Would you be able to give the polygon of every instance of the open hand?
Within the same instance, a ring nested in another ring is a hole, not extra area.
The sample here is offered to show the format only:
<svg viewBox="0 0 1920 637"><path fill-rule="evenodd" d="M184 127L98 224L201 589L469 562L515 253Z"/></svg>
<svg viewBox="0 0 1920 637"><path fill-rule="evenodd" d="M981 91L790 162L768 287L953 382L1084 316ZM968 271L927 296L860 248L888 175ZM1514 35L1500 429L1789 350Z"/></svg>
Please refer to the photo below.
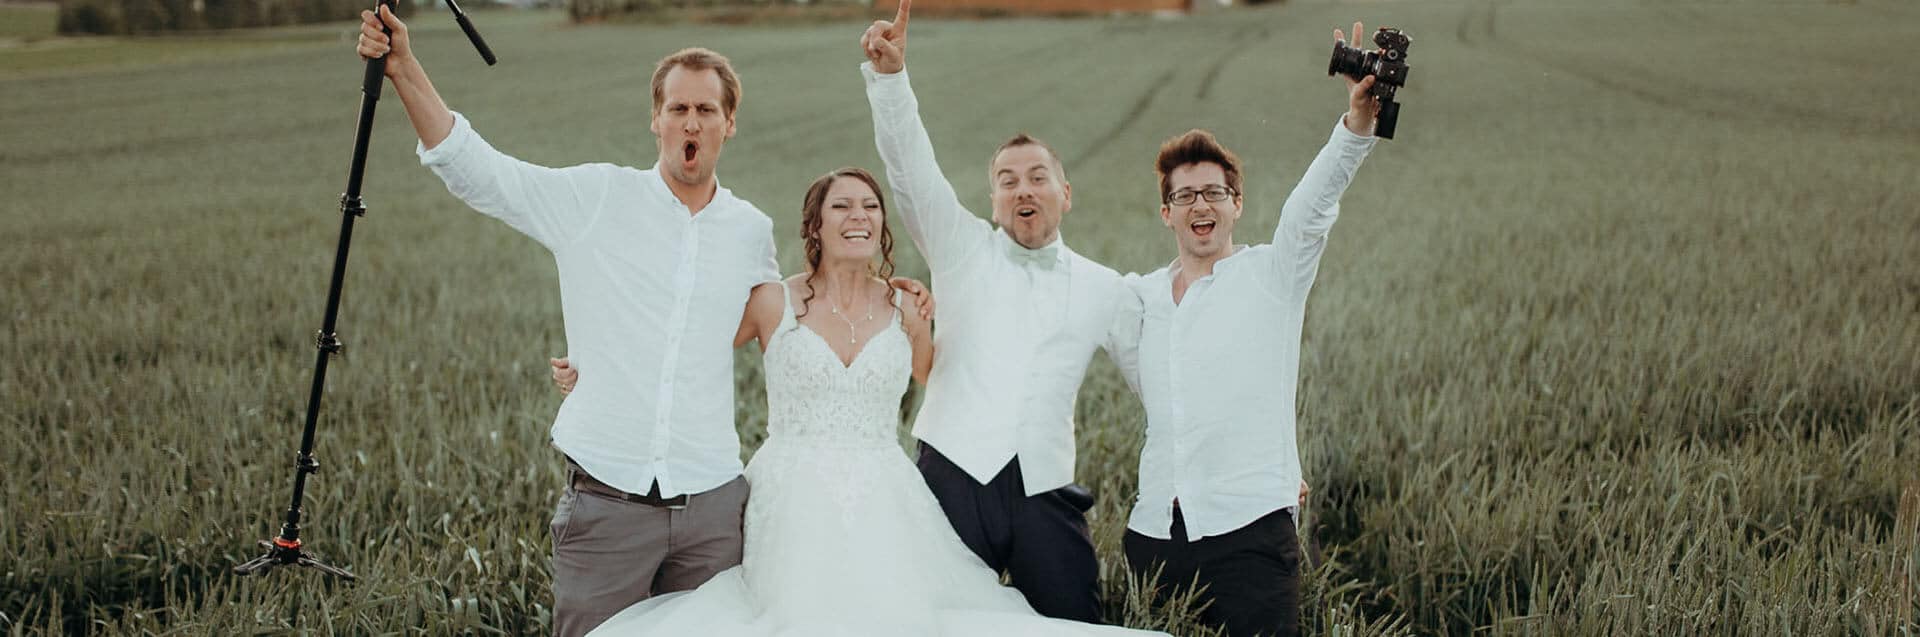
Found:
<svg viewBox="0 0 1920 637"><path fill-rule="evenodd" d="M1368 94L1376 79L1372 74L1358 81L1344 74L1336 74L1346 83L1349 93L1349 110L1343 118L1344 125L1351 131L1359 135L1371 135L1381 107L1378 99ZM1348 46L1364 49L1366 45L1362 42L1363 23L1356 21L1353 25L1353 31ZM1336 41L1348 41L1348 36L1336 27L1334 33Z"/></svg>
<svg viewBox="0 0 1920 637"><path fill-rule="evenodd" d="M563 395L569 395L578 381L579 376L577 368L573 367L567 357L549 359L552 367L552 379L559 392Z"/></svg>
<svg viewBox="0 0 1920 637"><path fill-rule="evenodd" d="M898 73L904 69L904 61L908 23L911 0L899 0L895 18L891 21L875 21L861 36L861 47L877 72L883 74Z"/></svg>

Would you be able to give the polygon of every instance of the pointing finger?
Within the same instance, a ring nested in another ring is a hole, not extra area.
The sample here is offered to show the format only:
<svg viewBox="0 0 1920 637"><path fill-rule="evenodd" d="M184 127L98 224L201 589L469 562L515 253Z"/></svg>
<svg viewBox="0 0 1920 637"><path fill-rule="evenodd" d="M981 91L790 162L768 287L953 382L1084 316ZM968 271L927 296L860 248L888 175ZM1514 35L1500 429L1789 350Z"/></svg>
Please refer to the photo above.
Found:
<svg viewBox="0 0 1920 637"><path fill-rule="evenodd" d="M902 37L906 34L911 4L911 0L900 0L893 23L895 30L894 35Z"/></svg>

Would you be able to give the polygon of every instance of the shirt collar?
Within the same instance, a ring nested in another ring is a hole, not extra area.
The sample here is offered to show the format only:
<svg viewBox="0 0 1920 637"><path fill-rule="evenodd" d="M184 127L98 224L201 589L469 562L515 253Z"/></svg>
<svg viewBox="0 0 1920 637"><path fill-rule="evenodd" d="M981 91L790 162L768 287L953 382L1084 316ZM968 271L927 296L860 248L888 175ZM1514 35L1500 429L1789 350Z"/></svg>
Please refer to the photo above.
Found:
<svg viewBox="0 0 1920 637"><path fill-rule="evenodd" d="M1054 259L1057 265L1066 265L1068 261L1070 250L1064 242L1064 233L1057 233L1055 239L1051 242L1038 248L1030 249L1017 243L1003 229L996 233L1008 243L1007 250L1039 251L1046 250L1050 248L1054 249L1055 255Z"/></svg>
<svg viewBox="0 0 1920 637"><path fill-rule="evenodd" d="M1243 244L1233 245L1234 253L1215 262L1212 276L1220 274L1224 269L1229 270L1239 267L1237 258L1247 253L1250 246ZM1171 281L1181 273L1180 260L1177 255L1162 271L1166 273L1168 280Z"/></svg>
<svg viewBox="0 0 1920 637"><path fill-rule="evenodd" d="M684 202L680 202L666 181L668 178L657 159L651 171L655 173L655 183L664 197L684 206ZM715 179L715 188L713 197L706 208L711 209L718 205L730 203L733 199L730 190L720 183L716 172Z"/></svg>

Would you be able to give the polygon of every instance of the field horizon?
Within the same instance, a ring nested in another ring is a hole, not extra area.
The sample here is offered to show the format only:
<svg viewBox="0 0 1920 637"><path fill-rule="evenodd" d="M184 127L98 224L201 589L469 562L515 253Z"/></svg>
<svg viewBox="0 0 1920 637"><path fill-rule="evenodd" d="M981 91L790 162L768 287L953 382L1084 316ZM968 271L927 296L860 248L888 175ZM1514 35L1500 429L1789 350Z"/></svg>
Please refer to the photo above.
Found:
<svg viewBox="0 0 1920 637"><path fill-rule="evenodd" d="M986 158L1007 135L1028 130L1060 150L1075 194L1062 234L1074 250L1123 272L1150 272L1175 256L1158 216L1152 157L1162 139L1195 127L1211 129L1246 161L1246 209L1237 242L1267 243L1284 199L1345 108L1341 83L1324 75L1331 29L1392 24L1414 35L1398 139L1379 143L1347 193L1309 304L1297 409L1303 462L1314 489L1301 534L1318 560L1302 580L1307 634L1698 635L1920 635L1920 205L1920 87L1873 63L1884 43L1920 40L1920 5L1891 0L1293 2L1174 17L915 21L908 66L943 168L970 210L986 214ZM0 237L5 237L0 432L0 630L8 634L546 634L550 617L547 523L561 487L562 459L545 438L560 399L547 382L546 357L566 353L553 260L538 244L463 206L416 160L413 135L390 89L380 104L339 322L348 355L331 363L305 511L312 548L362 577L348 587L307 572L233 576L284 515L337 229L362 68L352 49L353 23L200 38L136 38L0 48ZM474 12L502 64L486 68L442 11L414 15L415 49L441 92L493 145L531 163L653 165L646 83L655 59L688 45L731 55L745 82L738 137L726 144L720 182L773 217L783 270L801 267L797 206L806 183L842 164L881 172L859 72L858 21L759 25L566 24L564 12ZM1118 544L1133 497L1144 412L1101 354L1078 395L1078 479L1100 497L1092 518L1111 622L1199 635L1186 608L1152 608L1127 577ZM757 352L737 355L739 426L747 455L764 439L766 411ZM903 276L928 276L903 234L894 254Z"/></svg>

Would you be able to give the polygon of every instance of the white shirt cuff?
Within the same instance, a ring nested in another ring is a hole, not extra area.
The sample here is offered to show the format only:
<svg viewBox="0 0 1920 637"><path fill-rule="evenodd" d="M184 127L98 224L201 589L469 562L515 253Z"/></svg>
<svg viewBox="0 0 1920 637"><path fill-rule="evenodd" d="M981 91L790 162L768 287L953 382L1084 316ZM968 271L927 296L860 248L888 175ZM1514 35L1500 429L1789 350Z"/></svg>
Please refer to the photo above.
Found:
<svg viewBox="0 0 1920 637"><path fill-rule="evenodd" d="M1370 146L1379 138L1373 135L1360 135L1353 132L1344 125L1344 113L1336 119L1333 133L1329 139L1329 143L1339 143L1346 144L1361 143Z"/></svg>
<svg viewBox="0 0 1920 637"><path fill-rule="evenodd" d="M416 152L423 166L442 166L452 163L469 144L470 139L476 135L466 118L457 111L452 112L454 121L447 137L432 149L427 149L422 141L416 144Z"/></svg>
<svg viewBox="0 0 1920 637"><path fill-rule="evenodd" d="M877 71L871 61L861 63L860 68L863 75L869 84L873 84L879 82L905 82L908 76L908 72L904 67L900 72L889 74L884 74Z"/></svg>

